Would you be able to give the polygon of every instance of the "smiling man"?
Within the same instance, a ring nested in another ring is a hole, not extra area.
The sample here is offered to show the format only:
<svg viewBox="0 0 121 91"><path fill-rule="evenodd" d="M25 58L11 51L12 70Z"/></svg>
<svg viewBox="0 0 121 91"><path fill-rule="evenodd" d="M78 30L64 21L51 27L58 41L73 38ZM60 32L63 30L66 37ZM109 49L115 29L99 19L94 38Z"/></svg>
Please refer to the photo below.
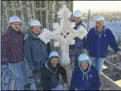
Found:
<svg viewBox="0 0 121 91"><path fill-rule="evenodd" d="M46 62L45 65L41 71L41 77L43 90L64 90L68 89L67 86L67 76L66 71L59 63L59 58L60 60L59 55L56 51L52 51L49 56L49 61ZM59 72L61 74L64 82L64 87L61 83L60 85L59 76Z"/></svg>
<svg viewBox="0 0 121 91"><path fill-rule="evenodd" d="M114 36L111 30L104 25L104 21L105 21L104 17L101 15L100 15L96 17L96 26L92 28L91 28L87 35L87 49L89 53L89 55L92 59L92 63L96 68L99 74L100 75L101 75L102 69L103 64L105 59L107 56L108 50L108 46L110 46L113 50L115 53L119 53L120 55L120 48L119 50L118 45Z"/></svg>
<svg viewBox="0 0 121 91"><path fill-rule="evenodd" d="M6 33L2 35L2 62L4 62L5 61L8 65L9 69L12 74L14 79L15 79L16 83L16 88L17 86L16 90L24 90L24 85L26 85L28 81L26 68L24 57L24 47L23 49L24 43L24 36L20 30L21 25L21 21L19 17L15 16L13 16L9 19L9 23L10 27L9 25L7 32ZM9 88L8 90L10 90Z"/></svg>
<svg viewBox="0 0 121 91"><path fill-rule="evenodd" d="M41 32L42 31L41 24L38 20L32 20L30 27L31 25L31 30L28 35L28 36L25 40L24 47L24 51L26 59L29 65L29 67L30 67L34 74L38 72L39 72L39 71L42 67L43 65L46 61L48 57L48 53L50 49L48 48L50 48L49 44L46 44L41 40L40 39L38 36Z"/></svg>

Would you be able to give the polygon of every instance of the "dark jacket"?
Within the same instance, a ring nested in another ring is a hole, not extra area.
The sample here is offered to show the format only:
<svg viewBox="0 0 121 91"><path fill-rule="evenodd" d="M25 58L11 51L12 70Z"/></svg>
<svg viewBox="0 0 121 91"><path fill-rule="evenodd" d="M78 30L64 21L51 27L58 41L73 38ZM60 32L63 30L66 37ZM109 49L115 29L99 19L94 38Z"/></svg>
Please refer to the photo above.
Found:
<svg viewBox="0 0 121 91"><path fill-rule="evenodd" d="M114 36L110 29L109 29L105 27L104 27L102 32L100 33L98 32L96 27L92 28L88 33L87 38L86 42L87 41L86 47L88 51L90 56L93 57L98 57L105 58L107 56L108 50L108 45L109 45L113 48L114 52L117 52L119 49Z"/></svg>
<svg viewBox="0 0 121 91"><path fill-rule="evenodd" d="M86 75L83 75L83 73L80 69L79 67L76 67L73 72L72 77L71 83L70 86L70 90L76 90L74 89L83 90L99 90L99 89L101 85L100 79L99 78L98 73L95 67L93 66L91 66L90 69Z"/></svg>
<svg viewBox="0 0 121 91"><path fill-rule="evenodd" d="M59 72L61 74L63 79L64 83L67 83L67 76L66 71L59 63L56 68L52 68L50 61L48 61L44 64L46 65L42 68L41 73L41 77L43 90L51 90L51 89L56 87L58 85L59 81ZM54 77L56 81L54 81L53 77Z"/></svg>
<svg viewBox="0 0 121 91"><path fill-rule="evenodd" d="M36 69L36 66L39 64L40 69L46 61L48 57L50 49L50 45L49 44L45 44L42 40L39 39L41 38L39 38L31 32L27 35L29 36L25 39L24 47L24 51L26 59L30 67L30 68L34 66Z"/></svg>
<svg viewBox="0 0 121 91"><path fill-rule="evenodd" d="M23 45L24 47L24 34L22 34L20 30L19 32L16 31L10 26L5 34L2 35L1 39L2 43L1 41L2 45L1 43L2 55L1 54L2 59L2 62L16 63L21 62L24 58L24 50Z"/></svg>

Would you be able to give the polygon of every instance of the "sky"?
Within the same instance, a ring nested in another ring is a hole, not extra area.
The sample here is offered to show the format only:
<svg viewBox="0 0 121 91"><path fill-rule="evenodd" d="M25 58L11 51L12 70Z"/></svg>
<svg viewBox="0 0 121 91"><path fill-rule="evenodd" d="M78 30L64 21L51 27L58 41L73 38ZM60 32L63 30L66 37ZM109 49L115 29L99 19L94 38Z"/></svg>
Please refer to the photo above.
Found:
<svg viewBox="0 0 121 91"><path fill-rule="evenodd" d="M116 11L121 12L121 1L74 1L73 7L73 11L77 10L78 9L82 11L83 12L88 12L89 9L93 12L97 11L96 12L100 11L98 12L103 11L114 11L118 12Z"/></svg>

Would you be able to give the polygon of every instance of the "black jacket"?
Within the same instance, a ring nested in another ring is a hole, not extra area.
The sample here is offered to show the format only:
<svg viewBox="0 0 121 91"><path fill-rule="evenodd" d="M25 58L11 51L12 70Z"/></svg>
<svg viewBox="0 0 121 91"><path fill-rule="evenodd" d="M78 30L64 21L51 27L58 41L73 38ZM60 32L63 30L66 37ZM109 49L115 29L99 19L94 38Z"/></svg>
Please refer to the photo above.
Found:
<svg viewBox="0 0 121 91"><path fill-rule="evenodd" d="M52 68L50 61L48 61L44 64L46 65L41 69L41 78L43 90L51 90L52 88L52 78L51 77L55 75L59 83L59 72L61 74L63 79L64 83L67 83L67 76L66 71L59 63L56 68ZM55 72L55 73L54 74L54 72Z"/></svg>

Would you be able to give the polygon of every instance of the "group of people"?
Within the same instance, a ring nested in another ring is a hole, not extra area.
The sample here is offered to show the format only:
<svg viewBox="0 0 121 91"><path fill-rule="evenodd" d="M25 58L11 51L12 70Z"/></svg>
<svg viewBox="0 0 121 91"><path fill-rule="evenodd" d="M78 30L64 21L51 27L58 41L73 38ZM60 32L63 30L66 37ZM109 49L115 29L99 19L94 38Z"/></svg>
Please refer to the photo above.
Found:
<svg viewBox="0 0 121 91"><path fill-rule="evenodd" d="M67 73L65 69L59 62L61 59L58 52L51 49L50 44L45 44L38 36L42 31L42 27L40 22L37 20L32 20L30 26L30 30L28 34L27 38L24 39L25 35L21 32L20 28L21 26L21 22L20 18L16 16L12 16L9 20L9 25L8 29L5 34L2 35L1 40L1 47L2 52L1 56L2 72L2 89L9 90L10 81L8 81L6 85L5 80L8 79L4 77L10 73L11 73L12 78L9 79L15 79L15 84L16 90L24 90L25 86L29 86L31 90L37 90L39 87L35 79L35 75L40 72L40 79L42 84L41 85L43 90L68 90L66 89L73 90L99 90L101 85L100 77L102 70L102 68L103 64L108 52L108 46L110 45L113 49L115 53L117 53L121 54L120 49L119 49L114 36L110 29L105 26L104 23L105 20L103 16L100 15L96 17L96 26L90 29L90 30L87 35L82 40L77 37L73 40L76 42L69 46L69 51L71 62L70 62L73 69L72 77L71 82L69 85L67 82ZM81 18L82 14L79 10L76 10L73 15L76 24L74 28L76 32L77 31L82 29L81 28L86 26L82 23L82 22ZM63 83L60 83L59 79L59 75L60 73L63 79ZM87 50L87 53L85 53L85 50ZM7 69L9 70L5 70L5 68ZM5 86L7 85L8 87Z"/></svg>

